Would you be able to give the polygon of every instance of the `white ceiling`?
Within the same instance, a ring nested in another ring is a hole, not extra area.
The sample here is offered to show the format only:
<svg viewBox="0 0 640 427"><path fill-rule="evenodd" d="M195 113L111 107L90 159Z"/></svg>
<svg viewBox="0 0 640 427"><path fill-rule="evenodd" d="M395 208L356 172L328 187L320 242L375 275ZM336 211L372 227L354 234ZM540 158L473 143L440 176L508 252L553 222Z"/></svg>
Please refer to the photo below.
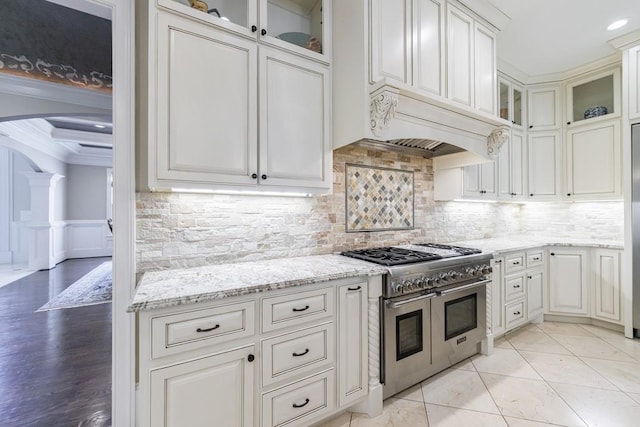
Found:
<svg viewBox="0 0 640 427"><path fill-rule="evenodd" d="M640 0L488 0L495 6L512 19L498 35L497 46L498 58L527 76L532 77L565 72L578 67L617 53L607 42L612 39L635 30L640 30ZM629 23L623 28L608 32L606 28L611 22L623 18L629 19Z"/></svg>

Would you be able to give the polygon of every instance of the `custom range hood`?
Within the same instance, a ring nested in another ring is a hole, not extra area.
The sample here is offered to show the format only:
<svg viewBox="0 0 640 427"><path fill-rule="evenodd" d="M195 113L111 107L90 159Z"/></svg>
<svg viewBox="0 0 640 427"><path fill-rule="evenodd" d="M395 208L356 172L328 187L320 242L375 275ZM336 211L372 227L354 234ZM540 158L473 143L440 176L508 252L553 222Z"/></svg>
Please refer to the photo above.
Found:
<svg viewBox="0 0 640 427"><path fill-rule="evenodd" d="M428 158L448 156L438 160L449 167L454 167L489 161L497 156L500 146L508 139L511 123L498 117L446 100L419 93L414 88L394 82L381 81L369 94L368 117L364 118L365 126L360 128L353 122L346 124L336 116L336 129L338 134L334 136L334 148L351 144L392 151L399 151ZM347 129L350 135L345 137Z"/></svg>
<svg viewBox="0 0 640 427"><path fill-rule="evenodd" d="M447 168L485 162L495 157L510 133L511 123L497 116L497 84L495 32L508 23L509 18L487 0L449 0L441 2L407 2L416 8L402 11L396 4L383 1L342 0L333 3L332 87L333 91L333 144L335 149L352 143L390 150L400 150L426 157L435 157L434 168L439 167L436 163L447 163Z"/></svg>

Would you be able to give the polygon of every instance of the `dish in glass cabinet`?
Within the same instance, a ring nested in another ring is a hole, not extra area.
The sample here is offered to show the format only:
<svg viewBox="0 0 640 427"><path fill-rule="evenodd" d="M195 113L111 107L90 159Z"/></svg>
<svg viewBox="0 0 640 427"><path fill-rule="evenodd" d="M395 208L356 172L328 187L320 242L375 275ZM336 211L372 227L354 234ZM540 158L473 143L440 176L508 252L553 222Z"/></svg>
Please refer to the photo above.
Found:
<svg viewBox="0 0 640 427"><path fill-rule="evenodd" d="M322 53L322 46L320 41L315 37L305 33L299 32L288 32L280 34L276 37L280 39L298 46L300 46L318 53Z"/></svg>
<svg viewBox="0 0 640 427"><path fill-rule="evenodd" d="M605 115L609 112L605 106L595 106L587 109L584 114L584 119L587 119L604 115Z"/></svg>

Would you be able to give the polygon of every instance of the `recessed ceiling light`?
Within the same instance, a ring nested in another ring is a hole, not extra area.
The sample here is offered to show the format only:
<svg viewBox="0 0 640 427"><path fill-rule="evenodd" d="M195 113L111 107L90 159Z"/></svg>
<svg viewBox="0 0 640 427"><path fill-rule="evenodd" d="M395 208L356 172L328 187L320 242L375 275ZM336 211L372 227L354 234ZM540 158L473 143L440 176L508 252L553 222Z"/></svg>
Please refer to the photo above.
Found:
<svg viewBox="0 0 640 427"><path fill-rule="evenodd" d="M104 125L99 124L95 124L94 127L102 129L102 128L106 128L106 126Z"/></svg>
<svg viewBox="0 0 640 427"><path fill-rule="evenodd" d="M628 23L628 20L626 19L620 19L622 20L618 20L610 24L607 28L607 30L615 30L620 28L624 26Z"/></svg>

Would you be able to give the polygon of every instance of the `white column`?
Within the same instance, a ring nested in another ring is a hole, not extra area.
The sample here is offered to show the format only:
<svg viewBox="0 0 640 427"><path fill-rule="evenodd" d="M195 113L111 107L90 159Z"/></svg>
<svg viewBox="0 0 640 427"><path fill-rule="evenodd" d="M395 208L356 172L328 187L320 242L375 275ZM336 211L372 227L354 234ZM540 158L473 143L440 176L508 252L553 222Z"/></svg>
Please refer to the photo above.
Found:
<svg viewBox="0 0 640 427"><path fill-rule="evenodd" d="M54 245L54 237L52 225L54 212L55 194L54 192L57 181L64 177L61 175L42 172L24 172L23 174L28 178L31 191L31 221L29 225L29 269L34 270L41 270L55 268Z"/></svg>
<svg viewBox="0 0 640 427"><path fill-rule="evenodd" d="M0 264L11 264L12 260L11 243L10 234L12 210L11 195L11 157L8 149L4 147L0 146Z"/></svg>
<svg viewBox="0 0 640 427"><path fill-rule="evenodd" d="M380 331L381 327L380 320L379 299L382 294L382 276L375 276L369 278L368 299L368 354L369 376L369 391L368 398L362 402L353 406L349 410L353 412L364 413L371 417L375 417L382 414L383 406L383 387L380 381Z"/></svg>

